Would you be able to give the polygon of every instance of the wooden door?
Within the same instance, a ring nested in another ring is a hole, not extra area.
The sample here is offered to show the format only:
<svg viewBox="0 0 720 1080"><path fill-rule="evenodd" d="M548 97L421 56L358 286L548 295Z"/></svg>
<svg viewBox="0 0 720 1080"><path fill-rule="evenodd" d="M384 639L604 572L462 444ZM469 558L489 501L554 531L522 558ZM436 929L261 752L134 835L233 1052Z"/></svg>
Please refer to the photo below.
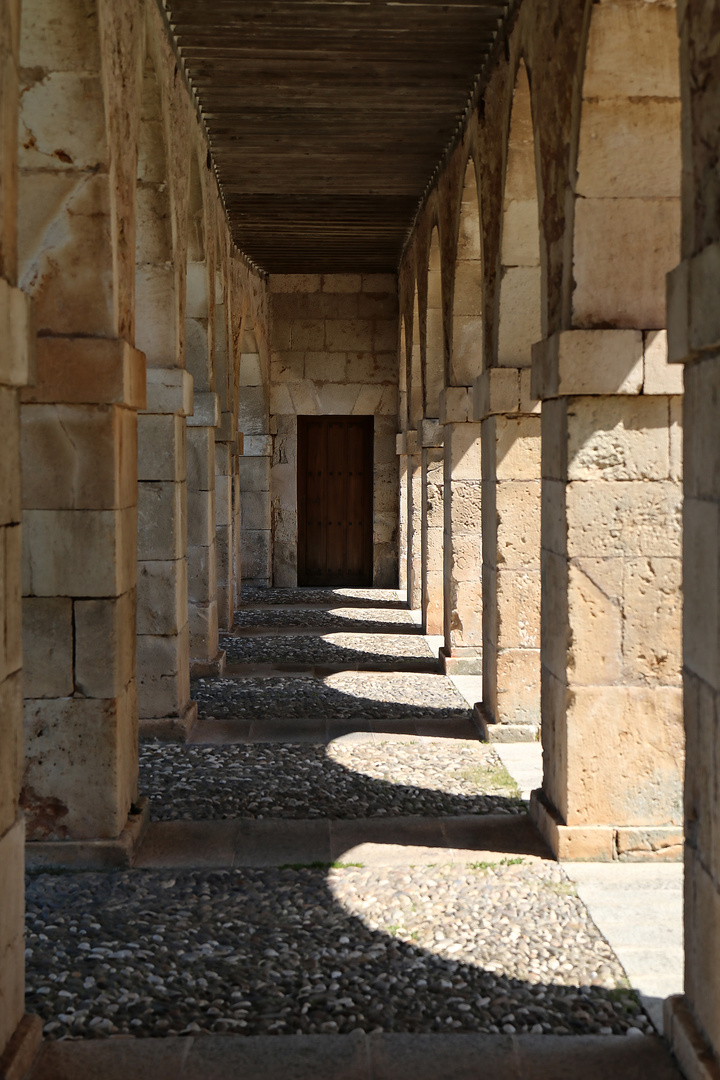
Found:
<svg viewBox="0 0 720 1080"><path fill-rule="evenodd" d="M298 424L298 585L335 586L371 586L373 558L373 446L374 418L370 416L299 416Z"/></svg>

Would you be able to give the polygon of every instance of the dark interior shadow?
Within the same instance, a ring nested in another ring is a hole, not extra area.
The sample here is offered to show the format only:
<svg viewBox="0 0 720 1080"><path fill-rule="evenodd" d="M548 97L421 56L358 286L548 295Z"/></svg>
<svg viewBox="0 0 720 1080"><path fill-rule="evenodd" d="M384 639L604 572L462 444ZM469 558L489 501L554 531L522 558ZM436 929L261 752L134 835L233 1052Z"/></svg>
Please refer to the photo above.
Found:
<svg viewBox="0 0 720 1080"><path fill-rule="evenodd" d="M264 606L317 606L371 608L380 608L400 610L408 608L407 602L399 600L372 596L348 596L343 594L341 590L333 588L298 587L285 589L263 588L255 586L242 586L241 597L241 609Z"/></svg>
<svg viewBox="0 0 720 1080"><path fill-rule="evenodd" d="M227 665L246 665L269 664L277 668L296 666L322 666L340 670L350 670L361 668L368 670L440 672L439 660L430 653L423 640L419 637L416 655L400 655L381 651L383 635L374 630L373 637L377 637L378 649L366 648L350 648L314 635L292 635L263 638L259 635L235 636L227 634L220 634L220 647L226 651ZM226 667L226 674L232 674Z"/></svg>

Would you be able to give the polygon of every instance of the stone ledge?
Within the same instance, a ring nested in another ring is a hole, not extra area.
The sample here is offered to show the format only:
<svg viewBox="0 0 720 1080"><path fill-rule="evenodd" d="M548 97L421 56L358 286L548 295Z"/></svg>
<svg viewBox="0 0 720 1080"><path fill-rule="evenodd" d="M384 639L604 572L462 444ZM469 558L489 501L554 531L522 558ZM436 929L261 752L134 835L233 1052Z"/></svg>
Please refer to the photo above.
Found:
<svg viewBox="0 0 720 1080"><path fill-rule="evenodd" d="M144 354L121 339L63 336L54 337L41 335L37 338L36 355L36 377L33 385L22 390L20 399L26 403L117 405L144 411L147 400L146 363Z"/></svg>
<svg viewBox="0 0 720 1080"><path fill-rule="evenodd" d="M226 654L225 650L219 650L215 657L211 660L190 660L190 674L192 678L201 678L206 677L221 676L225 670L226 658Z"/></svg>
<svg viewBox="0 0 720 1080"><path fill-rule="evenodd" d="M443 427L437 419L423 419L417 429L418 443L421 448L442 448L444 444L444 436Z"/></svg>
<svg viewBox="0 0 720 1080"><path fill-rule="evenodd" d="M28 1074L42 1042L42 1023L41 1018L33 1014L25 1014L16 1028L0 1058L0 1080L23 1080Z"/></svg>
<svg viewBox="0 0 720 1080"><path fill-rule="evenodd" d="M664 1034L681 1068L686 1080L720 1080L720 1065L697 1026L688 1006L684 995L672 995L665 1000L663 1010Z"/></svg>
<svg viewBox="0 0 720 1080"><path fill-rule="evenodd" d="M491 718L488 711L481 701L474 706L472 719L483 740L492 743L530 743L538 741L540 729L540 725L530 724L500 723Z"/></svg>
<svg viewBox="0 0 720 1080"><path fill-rule="evenodd" d="M174 716L156 717L139 717L139 738L144 739L154 738L164 741L186 741L198 718L197 703L190 700L183 713Z"/></svg>
<svg viewBox="0 0 720 1080"><path fill-rule="evenodd" d="M117 839L43 841L31 841L26 844L25 853L26 870L108 870L129 868L141 843L149 823L149 800L145 797L139 797L134 813L131 809L127 823Z"/></svg>
<svg viewBox="0 0 720 1080"><path fill-rule="evenodd" d="M440 648L438 655L443 675L477 675L482 674L482 651L469 649L450 653L446 646Z"/></svg>
<svg viewBox="0 0 720 1080"><path fill-rule="evenodd" d="M542 789L537 789L531 793L530 806L530 816L559 861L638 862L655 861L683 861L683 839L678 826L656 826L566 825L556 810L550 803Z"/></svg>

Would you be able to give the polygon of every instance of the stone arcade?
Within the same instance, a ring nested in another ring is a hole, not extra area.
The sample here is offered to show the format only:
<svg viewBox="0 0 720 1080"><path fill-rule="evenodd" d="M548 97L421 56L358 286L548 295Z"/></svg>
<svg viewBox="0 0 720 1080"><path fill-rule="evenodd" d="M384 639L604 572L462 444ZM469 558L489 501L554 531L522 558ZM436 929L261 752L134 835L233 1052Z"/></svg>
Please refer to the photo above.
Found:
<svg viewBox="0 0 720 1080"><path fill-rule="evenodd" d="M444 673L483 676L475 723L491 742L542 740L544 777L529 806L534 825L559 860L683 860L685 867L685 995L666 1001L665 1036L688 1080L720 1076L720 187L720 0L492 0L467 6L426 0L294 0L2 0L0 27L0 419L0 1077L21 1077L37 1051L38 1027L24 1013L23 867L129 866L146 825L147 805L138 786L138 737L184 742L199 719L190 679L222 676L241 589L303 586L297 541L307 509L298 501L299 417L373 417L368 530L373 588L402 588L425 633L440 638ZM330 567L339 542L323 532ZM341 573L360 574L348 553Z"/></svg>

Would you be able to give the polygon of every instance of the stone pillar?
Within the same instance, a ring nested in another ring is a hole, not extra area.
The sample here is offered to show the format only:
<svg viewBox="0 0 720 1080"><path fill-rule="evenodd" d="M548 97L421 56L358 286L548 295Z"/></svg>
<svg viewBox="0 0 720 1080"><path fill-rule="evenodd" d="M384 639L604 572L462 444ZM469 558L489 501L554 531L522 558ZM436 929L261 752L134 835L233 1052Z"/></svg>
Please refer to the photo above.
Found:
<svg viewBox="0 0 720 1080"><path fill-rule="evenodd" d="M25 653L25 720L26 754L22 800L30 839L116 839L126 824L137 789L136 579L137 561L137 409L145 406L145 357L120 339L60 336L38 338L38 373L35 387L24 391L22 412L23 506L23 637Z"/></svg>
<svg viewBox="0 0 720 1080"><path fill-rule="evenodd" d="M224 668L225 652L219 649L216 543L215 466L215 431L220 422L218 395L213 391L195 391L193 414L187 418L188 577L188 612L190 645L191 673L196 676L220 674Z"/></svg>
<svg viewBox="0 0 720 1080"><path fill-rule="evenodd" d="M142 735L183 738L197 718L197 705L190 700L188 601L186 447L186 417L193 410L193 379L186 371L176 368L149 368L147 372L147 407L138 420L138 653L138 686L140 729Z"/></svg>
<svg viewBox="0 0 720 1080"><path fill-rule="evenodd" d="M670 360L684 365L684 564L683 669L686 746L685 793L685 909L685 995L666 1001L665 1032L686 1076L714 1075L718 1066L707 1053L708 1043L715 1058L720 1060L720 988L717 957L720 946L720 849L718 845L720 759L718 755L720 702L720 314L717 300L720 260L720 244L714 242L668 275L668 331Z"/></svg>
<svg viewBox="0 0 720 1080"><path fill-rule="evenodd" d="M271 493L270 484L272 454L272 436L268 434L244 434L243 439L243 455L238 460L239 478L243 579L254 585L267 586L272 583Z"/></svg>
<svg viewBox="0 0 720 1080"><path fill-rule="evenodd" d="M530 399L530 368L503 367L486 370L474 383L474 419L482 422L483 676L482 714L487 736L493 741L532 741L538 736L540 723L540 521L541 429L540 404Z"/></svg>
<svg viewBox="0 0 720 1080"><path fill-rule="evenodd" d="M29 298L2 277L0 281L0 323L3 345L0 355L0 426L3 433L0 448L0 627L0 1059L12 1036L14 1041L8 1052L16 1060L22 1052L21 1044L31 1033L24 1018L24 857L25 821L19 805L23 764L23 707L21 565L21 526L20 411L18 389L34 380L34 337ZM15 144L14 128L10 125L10 161ZM41 1039L41 1028L38 1022L35 1040Z"/></svg>
<svg viewBox="0 0 720 1080"><path fill-rule="evenodd" d="M480 425L470 421L472 400L471 387L447 387L441 397L440 422L444 427L444 629L445 644L442 652L446 673L480 674L482 663L481 441Z"/></svg>
<svg viewBox="0 0 720 1080"><path fill-rule="evenodd" d="M234 461L237 455L237 436L234 430L234 418L231 412L222 412L219 426L215 431L215 493L218 628L224 630L231 630L234 622L235 592L233 577L233 521L232 492Z"/></svg>
<svg viewBox="0 0 720 1080"><path fill-rule="evenodd" d="M408 509L407 575L408 581L408 599L411 610L421 610L422 602L422 454L418 442L417 431L407 431L406 436L407 459Z"/></svg>
<svg viewBox="0 0 720 1080"><path fill-rule="evenodd" d="M597 860L680 857L683 839L681 818L683 739L680 674L681 618L681 373L666 364L665 333L630 330L574 330L556 335L533 348L533 395L542 399L542 734L545 772L542 791L534 793L531 811L559 858Z"/></svg>
<svg viewBox="0 0 720 1080"><path fill-rule="evenodd" d="M422 624L425 634L439 636L443 634L444 620L443 560L444 556L444 508L443 504L444 468L443 427L436 419L422 420L418 432L418 439L422 448L421 478L422 488L421 595Z"/></svg>
<svg viewBox="0 0 720 1080"><path fill-rule="evenodd" d="M397 435L396 440L396 452L398 459L399 507L398 534L399 575L398 585L399 589L407 593L408 589L408 508L409 493L408 486L408 466L406 448L406 436L404 432Z"/></svg>

